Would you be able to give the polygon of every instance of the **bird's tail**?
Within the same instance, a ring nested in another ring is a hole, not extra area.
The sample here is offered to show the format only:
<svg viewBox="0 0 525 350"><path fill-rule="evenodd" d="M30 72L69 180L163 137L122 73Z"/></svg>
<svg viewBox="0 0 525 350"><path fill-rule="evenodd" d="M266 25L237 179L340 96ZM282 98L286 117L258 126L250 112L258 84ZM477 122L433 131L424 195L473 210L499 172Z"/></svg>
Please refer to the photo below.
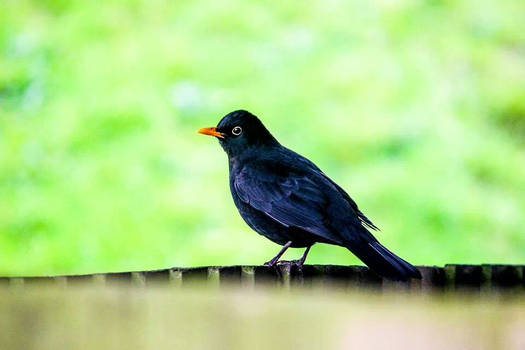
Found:
<svg viewBox="0 0 525 350"><path fill-rule="evenodd" d="M421 274L414 266L394 254L378 242L376 240L371 242L364 242L358 246L350 245L346 247L361 260L371 269L378 274L387 279L397 281L406 281L412 278L421 279Z"/></svg>

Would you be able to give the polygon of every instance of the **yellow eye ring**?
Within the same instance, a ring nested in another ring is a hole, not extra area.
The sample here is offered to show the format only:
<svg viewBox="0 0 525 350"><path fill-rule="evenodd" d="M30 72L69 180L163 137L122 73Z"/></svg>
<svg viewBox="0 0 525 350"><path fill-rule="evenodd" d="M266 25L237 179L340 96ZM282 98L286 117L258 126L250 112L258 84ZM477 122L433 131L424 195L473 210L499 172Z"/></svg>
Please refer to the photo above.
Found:
<svg viewBox="0 0 525 350"><path fill-rule="evenodd" d="M232 129L232 134L236 136L240 135L242 132L242 128L239 126L237 126Z"/></svg>

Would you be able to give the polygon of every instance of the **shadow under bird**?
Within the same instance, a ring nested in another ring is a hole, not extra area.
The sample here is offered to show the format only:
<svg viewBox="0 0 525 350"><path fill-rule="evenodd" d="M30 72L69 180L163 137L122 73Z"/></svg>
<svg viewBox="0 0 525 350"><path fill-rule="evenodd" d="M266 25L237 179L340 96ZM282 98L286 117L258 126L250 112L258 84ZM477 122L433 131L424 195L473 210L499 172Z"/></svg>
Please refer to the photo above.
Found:
<svg viewBox="0 0 525 350"><path fill-rule="evenodd" d="M301 258L290 263L302 266L312 245L316 243L324 243L346 247L376 273L390 280L406 281L412 278L421 278L420 272L412 265L394 254L378 242L368 229L377 230L376 226L360 211L357 205L345 191L325 174L311 161L281 145L255 115L243 110L238 110L225 115L217 126L199 129L199 133L216 137L228 156L229 166L229 183L234 202L241 216L252 229L283 247L276 256L266 263L267 266L274 266L288 247L307 248Z"/></svg>

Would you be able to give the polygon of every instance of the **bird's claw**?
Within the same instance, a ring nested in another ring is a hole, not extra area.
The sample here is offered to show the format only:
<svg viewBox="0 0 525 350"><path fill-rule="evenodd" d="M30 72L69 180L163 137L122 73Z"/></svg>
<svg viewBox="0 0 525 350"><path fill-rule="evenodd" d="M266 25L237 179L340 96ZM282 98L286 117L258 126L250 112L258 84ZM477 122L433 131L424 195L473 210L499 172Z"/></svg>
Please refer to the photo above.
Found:
<svg viewBox="0 0 525 350"><path fill-rule="evenodd" d="M284 265L295 266L299 268L302 268L304 261L301 261L301 259L296 259L298 260L292 260L288 261L286 260L282 260L277 262L278 265Z"/></svg>
<svg viewBox="0 0 525 350"><path fill-rule="evenodd" d="M287 261L289 260L270 261L264 263L263 266L270 267L283 266L281 265L295 266L300 268L302 267L304 262L299 259L297 260L293 260Z"/></svg>
<svg viewBox="0 0 525 350"><path fill-rule="evenodd" d="M268 267L273 267L275 266L277 262L275 261L269 261L267 262L266 262L262 265Z"/></svg>

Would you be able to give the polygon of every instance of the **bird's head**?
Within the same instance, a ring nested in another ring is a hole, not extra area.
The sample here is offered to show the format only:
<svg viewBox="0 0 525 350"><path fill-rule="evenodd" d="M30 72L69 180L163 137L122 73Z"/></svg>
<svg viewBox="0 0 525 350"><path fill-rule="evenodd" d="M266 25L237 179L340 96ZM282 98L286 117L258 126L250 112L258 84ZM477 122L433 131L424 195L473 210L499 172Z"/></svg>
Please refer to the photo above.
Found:
<svg viewBox="0 0 525 350"><path fill-rule="evenodd" d="M246 150L253 147L259 147L270 146L278 144L276 140L256 116L245 110L237 110L225 115L220 121L216 127L212 127L202 128L197 131L199 133L216 137L227 154L234 157L241 154Z"/></svg>

